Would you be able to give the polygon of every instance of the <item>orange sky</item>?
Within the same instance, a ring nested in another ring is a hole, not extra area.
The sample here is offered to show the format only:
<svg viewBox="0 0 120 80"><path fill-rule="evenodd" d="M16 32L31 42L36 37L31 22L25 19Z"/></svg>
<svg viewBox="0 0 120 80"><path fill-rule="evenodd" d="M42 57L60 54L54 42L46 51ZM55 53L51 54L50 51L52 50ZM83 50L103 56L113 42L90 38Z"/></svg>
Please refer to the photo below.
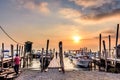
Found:
<svg viewBox="0 0 120 80"><path fill-rule="evenodd" d="M110 35L112 36L112 47L116 46L115 45L115 39L117 24L119 24L120 18L120 8L119 3L115 5L113 3L114 3L118 2L116 0L113 2L113 0L97 0L95 1L91 0L86 3L86 1L80 0L45 0L47 1L39 0L1 0L0 7L1 11L0 12L0 24L7 33L18 42L23 43L26 41L32 41L33 43L33 49L37 49L46 48L46 42L48 38L50 41L50 47L51 49L56 48L58 49L58 45L59 41L63 41L63 46L64 50L74 49L78 49L81 47L87 47L95 51L98 51L98 38L100 33L101 33L103 37ZM0 32L0 43L4 42L7 49L9 46L11 44L17 45L13 41L8 38L1 30ZM81 40L77 43L74 42L73 37L74 36L80 36ZM102 38L106 40L106 43L108 47L108 40L107 38ZM111 6L110 8L107 6Z"/></svg>

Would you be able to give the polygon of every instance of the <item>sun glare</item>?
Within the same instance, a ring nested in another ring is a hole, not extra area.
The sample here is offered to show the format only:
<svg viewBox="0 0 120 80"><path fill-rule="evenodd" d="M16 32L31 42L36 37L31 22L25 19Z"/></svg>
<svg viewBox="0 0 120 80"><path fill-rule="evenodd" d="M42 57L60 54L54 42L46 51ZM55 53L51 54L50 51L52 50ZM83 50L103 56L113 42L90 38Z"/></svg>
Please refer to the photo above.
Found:
<svg viewBox="0 0 120 80"><path fill-rule="evenodd" d="M74 36L73 39L75 43L78 43L80 40L81 39L80 36Z"/></svg>

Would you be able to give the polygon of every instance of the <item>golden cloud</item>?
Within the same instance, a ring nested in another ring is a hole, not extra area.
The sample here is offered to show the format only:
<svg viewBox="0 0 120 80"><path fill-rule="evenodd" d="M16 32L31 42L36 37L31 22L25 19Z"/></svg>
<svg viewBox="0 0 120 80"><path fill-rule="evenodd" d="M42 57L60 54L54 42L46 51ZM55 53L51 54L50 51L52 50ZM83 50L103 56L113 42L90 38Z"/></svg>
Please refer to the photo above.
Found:
<svg viewBox="0 0 120 80"><path fill-rule="evenodd" d="M64 8L60 10L59 13L60 14L65 17L69 19L72 18L77 18L81 16L81 13L78 11L74 9L70 8Z"/></svg>
<svg viewBox="0 0 120 80"><path fill-rule="evenodd" d="M93 15L91 12L91 14L87 16L88 15L83 15L85 14L75 9L69 8L61 8L59 11L60 16L67 19L72 21L76 23L83 24L88 24L86 25L91 24L100 24L108 22L108 23L113 22L113 20L119 23L120 18L119 11L119 10L112 13L108 13L95 16L93 12Z"/></svg>
<svg viewBox="0 0 120 80"><path fill-rule="evenodd" d="M16 1L19 5L22 9L23 8L36 12L44 14L49 14L50 13L50 9L48 7L48 3L47 2L43 2L35 3L35 1L33 0L16 0Z"/></svg>
<svg viewBox="0 0 120 80"><path fill-rule="evenodd" d="M76 5L81 6L79 7L83 9L79 11L83 11L82 12L83 17L82 18L90 20L96 20L94 21L108 18L112 16L120 15L120 8L119 4L120 6L120 1L118 0L68 0L72 2L74 2Z"/></svg>
<svg viewBox="0 0 120 80"><path fill-rule="evenodd" d="M74 2L78 5L86 7L96 6L97 7L101 6L106 3L111 3L111 0L70 0L68 1L73 1Z"/></svg>
<svg viewBox="0 0 120 80"><path fill-rule="evenodd" d="M68 19L77 23L81 23L82 19L82 13L79 13L81 12L71 8L61 8L59 11L60 16L64 18Z"/></svg>
<svg viewBox="0 0 120 80"><path fill-rule="evenodd" d="M50 11L48 7L48 3L47 2L43 2L39 4L39 10L40 12L47 13L47 14L51 12Z"/></svg>

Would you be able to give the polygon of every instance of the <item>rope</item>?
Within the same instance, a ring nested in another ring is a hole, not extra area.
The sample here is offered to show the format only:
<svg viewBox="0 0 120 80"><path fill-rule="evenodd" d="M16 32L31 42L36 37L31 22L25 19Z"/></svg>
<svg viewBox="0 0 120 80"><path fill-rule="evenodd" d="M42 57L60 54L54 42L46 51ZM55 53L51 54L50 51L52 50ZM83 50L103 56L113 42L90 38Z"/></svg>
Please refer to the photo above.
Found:
<svg viewBox="0 0 120 80"><path fill-rule="evenodd" d="M0 25L0 28L7 37L8 37L14 42L18 44L24 45L18 42L9 35Z"/></svg>

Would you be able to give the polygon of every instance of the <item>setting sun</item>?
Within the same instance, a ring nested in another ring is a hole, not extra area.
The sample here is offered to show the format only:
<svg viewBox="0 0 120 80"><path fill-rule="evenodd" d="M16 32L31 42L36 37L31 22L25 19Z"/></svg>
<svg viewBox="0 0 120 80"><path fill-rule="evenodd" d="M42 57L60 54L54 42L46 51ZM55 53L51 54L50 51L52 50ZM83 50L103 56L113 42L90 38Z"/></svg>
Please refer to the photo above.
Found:
<svg viewBox="0 0 120 80"><path fill-rule="evenodd" d="M73 36L73 39L75 43L78 43L80 40L81 39L80 36Z"/></svg>

